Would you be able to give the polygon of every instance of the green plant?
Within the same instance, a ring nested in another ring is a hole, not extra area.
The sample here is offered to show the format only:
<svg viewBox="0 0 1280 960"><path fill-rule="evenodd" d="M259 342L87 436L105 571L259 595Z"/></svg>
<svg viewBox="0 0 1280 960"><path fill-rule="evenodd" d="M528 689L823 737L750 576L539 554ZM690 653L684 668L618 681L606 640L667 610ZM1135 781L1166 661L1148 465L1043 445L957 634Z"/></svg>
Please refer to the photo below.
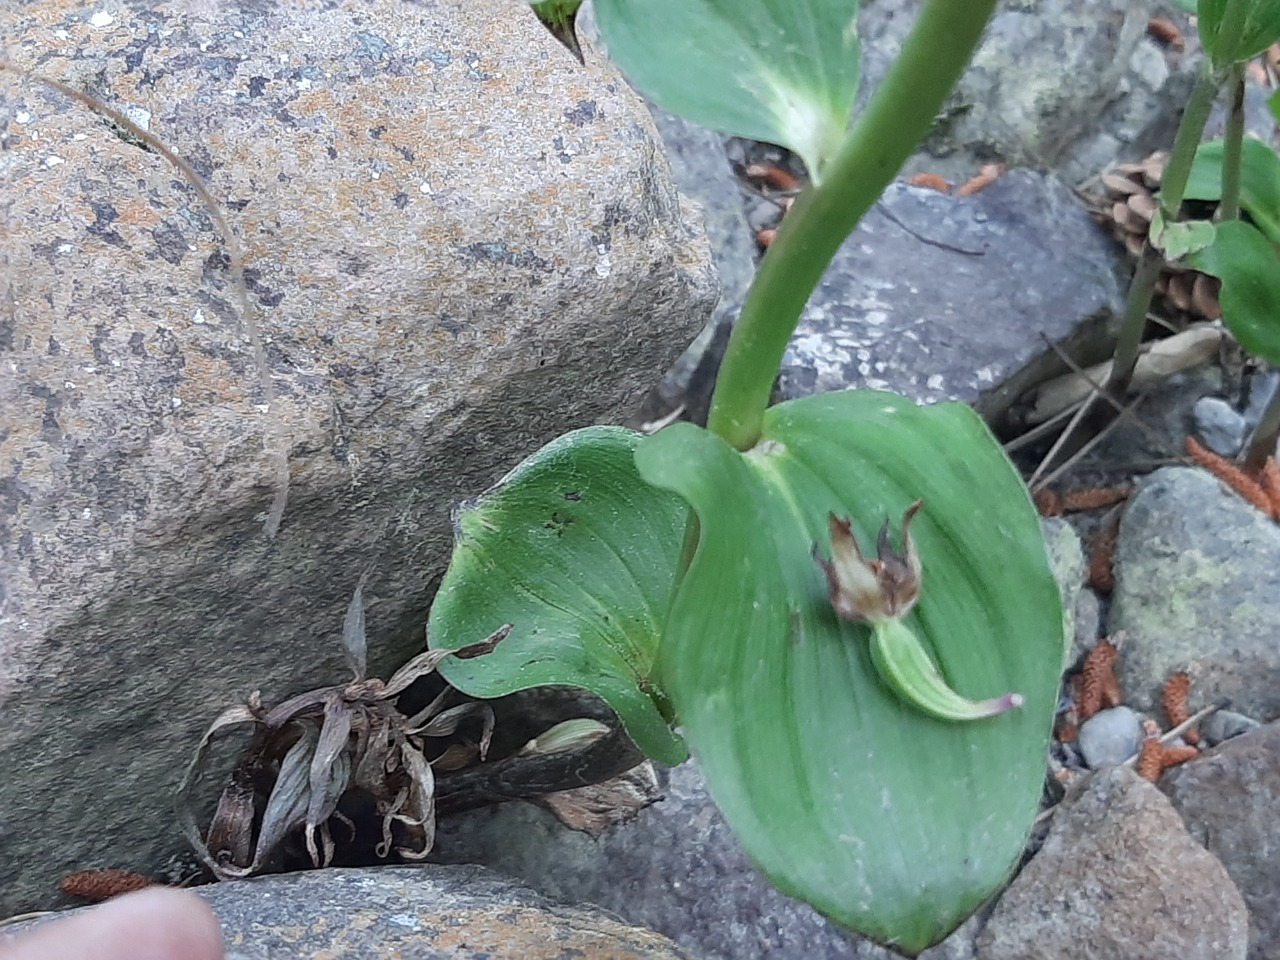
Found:
<svg viewBox="0 0 1280 960"><path fill-rule="evenodd" d="M1108 389L1116 400L1122 399L1132 376L1157 277L1166 259L1180 260L1220 279L1223 322L1248 352L1280 364L1280 175L1280 161L1266 144L1244 140L1244 64L1280 39L1280 4L1272 0L1200 0L1195 7L1199 36L1208 55L1183 115L1162 181L1159 206L1130 288ZM1263 417L1267 427L1256 432L1246 462L1256 468L1274 448L1280 428L1280 404ZM1225 88L1229 102L1226 134L1222 140L1199 144L1214 99ZM1218 201L1218 223L1180 220L1184 199ZM1253 223L1238 219L1242 208Z"/></svg>
<svg viewBox="0 0 1280 960"><path fill-rule="evenodd" d="M1064 640L1062 611L1034 509L1018 475L978 416L961 404L922 407L889 392L857 391L812 397L767 408L771 385L802 308L835 252L932 124L981 35L995 1L927 0L896 63L851 130L848 119L859 76L853 0L596 0L596 16L611 53L636 86L666 108L725 132L781 143L805 159L813 184L798 197L758 272L728 346L706 429L677 423L648 438L607 426L571 432L530 457L490 491L457 509L455 554L430 614L429 643L453 650L507 622L511 635L488 657L440 665L450 683L475 696L493 696L548 682L578 685L606 699L638 747L665 763L696 753L712 794L749 854L777 886L843 924L911 955L942 939L1003 883L1021 850L1038 807ZM889 529L904 517L896 546Z"/></svg>

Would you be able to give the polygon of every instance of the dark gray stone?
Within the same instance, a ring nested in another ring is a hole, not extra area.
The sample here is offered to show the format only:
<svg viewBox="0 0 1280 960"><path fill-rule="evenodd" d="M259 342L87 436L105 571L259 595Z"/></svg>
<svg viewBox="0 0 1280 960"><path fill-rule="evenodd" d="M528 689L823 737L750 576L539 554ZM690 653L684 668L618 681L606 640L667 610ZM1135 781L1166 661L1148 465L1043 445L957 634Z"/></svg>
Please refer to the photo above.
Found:
<svg viewBox="0 0 1280 960"><path fill-rule="evenodd" d="M1144 35L1149 12L1145 3L1113 0L1084 4L1071 0L1023 1L1000 6L978 50L920 152L908 163L907 174L930 171L958 183L977 172L980 164L997 161L1059 171L1069 183L1077 183L1116 159L1137 159L1170 142L1193 79L1196 60L1165 53ZM865 4L859 27L864 40L865 97L880 82L920 6L920 0L875 0Z"/></svg>
<svg viewBox="0 0 1280 960"><path fill-rule="evenodd" d="M0 36L23 38L6 55L22 68L39 68L138 116L204 175L247 254L248 284L278 401L265 410L256 362L229 278L226 253L199 198L160 155L119 136L101 117L32 80L5 74L0 110L10 134L0 168L0 224L22 224L0 247L0 770L0 916L42 905L68 870L107 865L152 871L183 845L172 822L171 795L203 728L221 707L260 687L266 700L344 678L337 646L346 603L364 571L374 676L420 650L430 593L451 552L450 502L480 493L524 456L565 429L623 418L710 316L716 287L704 235L683 212L648 113L607 62L581 67L532 16L514 16L507 0L270 4L221 0L191 7L129 0L103 8L53 1L0 5ZM282 529L273 541L261 536L283 452L293 477Z"/></svg>
<svg viewBox="0 0 1280 960"><path fill-rule="evenodd" d="M1233 457L1240 451L1248 428L1245 417L1225 400L1218 397L1203 397L1195 402L1193 410L1197 436L1206 447L1222 456Z"/></svg>
<svg viewBox="0 0 1280 960"><path fill-rule="evenodd" d="M1186 670L1191 678L1190 708L1194 710L1225 697L1240 711L1264 720L1280 715L1280 645L1276 641L1276 626L1280 621L1280 527L1204 470L1170 466L1140 482L1123 515L1115 558L1116 583L1110 615L1111 633L1125 633L1117 674L1130 706L1149 711L1159 702L1161 684L1174 672Z"/></svg>
<svg viewBox="0 0 1280 960"><path fill-rule="evenodd" d="M979 960L1165 960L1244 960L1247 947L1247 913L1243 899L1220 862L1189 835L1177 813L1160 791L1125 767L1114 767L1092 776L1057 809L1044 845L1003 894L977 943Z"/></svg>
<svg viewBox="0 0 1280 960"><path fill-rule="evenodd" d="M841 932L807 906L779 894L750 864L707 792L697 765L693 762L662 772L665 799L640 812L634 823L612 829L597 839L568 830L545 810L522 804L508 804L441 820L434 857L451 862L477 862L519 878L550 897L600 905L632 923L664 933L701 960L774 960L781 957L804 957L810 960L889 960L893 956L884 949ZM926 960L963 960L970 954L972 923L923 955Z"/></svg>
<svg viewBox="0 0 1280 960"><path fill-rule="evenodd" d="M1201 735L1210 746L1215 746L1228 740L1240 736L1260 727L1260 722L1242 714L1227 710L1218 710L1201 722L1198 729Z"/></svg>
<svg viewBox="0 0 1280 960"><path fill-rule="evenodd" d="M1164 776L1160 785L1182 817L1190 833L1220 861L1240 891L1249 909L1250 929L1249 960L1277 960L1280 956L1280 855L1280 817L1280 723L1271 723L1212 749L1194 761L1178 766Z"/></svg>
<svg viewBox="0 0 1280 960"><path fill-rule="evenodd" d="M1078 736L1078 745L1086 764L1093 769L1121 764L1137 753L1143 738L1143 731L1139 717L1128 707L1120 706L1099 712L1080 725Z"/></svg>
<svg viewBox="0 0 1280 960"><path fill-rule="evenodd" d="M988 419L999 420L1012 402L1031 385L1068 370L1045 342L1053 342L1086 364L1105 358L1123 298L1116 251L1067 187L1055 179L1027 171L1013 171L972 197L961 198L899 184L892 185L838 252L806 309L784 359L778 389L781 400L853 386L893 390L919 401L959 400L975 404Z"/></svg>

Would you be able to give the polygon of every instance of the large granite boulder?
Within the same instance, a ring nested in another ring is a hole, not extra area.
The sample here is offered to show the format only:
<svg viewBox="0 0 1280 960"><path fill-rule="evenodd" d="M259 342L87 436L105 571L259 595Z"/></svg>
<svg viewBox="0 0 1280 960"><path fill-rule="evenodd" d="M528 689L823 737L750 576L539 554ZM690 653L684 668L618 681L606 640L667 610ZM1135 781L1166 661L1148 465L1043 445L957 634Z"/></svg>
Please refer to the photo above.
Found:
<svg viewBox="0 0 1280 960"><path fill-rule="evenodd" d="M566 960L574 957L595 960L692 960L670 940L642 928L630 926L600 911L553 903L518 883L476 867L417 866L311 871L201 887L195 891L211 906L221 925L227 960L374 960L393 956L429 960ZM0 929L0 949L11 931Z"/></svg>
<svg viewBox="0 0 1280 960"><path fill-rule="evenodd" d="M343 679L335 641L351 591L365 570L373 675L383 675L421 645L427 606L450 549L449 502L479 492L539 444L572 427L622 418L708 318L717 290L703 235L682 208L645 107L598 56L583 67L533 19L503 0L268 4L222 0L205 4L41 0L0 10L9 59L108 103L157 136L202 175L242 247L251 315L239 308L232 260L203 201L163 155L78 102L34 80L0 72L0 236L0 668L0 916L41 905L65 870L103 865L150 869L179 846L169 798L201 730L220 707L261 687L265 699ZM277 537L262 535L287 453L288 501Z"/></svg>

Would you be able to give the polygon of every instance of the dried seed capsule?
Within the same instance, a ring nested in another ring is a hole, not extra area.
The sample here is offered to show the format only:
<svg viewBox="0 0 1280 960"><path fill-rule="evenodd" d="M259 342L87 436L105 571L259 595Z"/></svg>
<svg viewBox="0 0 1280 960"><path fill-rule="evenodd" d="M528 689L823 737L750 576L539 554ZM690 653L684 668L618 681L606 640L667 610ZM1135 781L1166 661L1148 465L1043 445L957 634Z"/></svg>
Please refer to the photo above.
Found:
<svg viewBox="0 0 1280 960"><path fill-rule="evenodd" d="M982 701L975 701L964 697L949 687L917 636L910 628L897 619L887 619L874 624L872 629L871 656L878 673L899 697L923 712L942 720L959 721L975 720L993 716L1023 706L1023 696L1013 693Z"/></svg>

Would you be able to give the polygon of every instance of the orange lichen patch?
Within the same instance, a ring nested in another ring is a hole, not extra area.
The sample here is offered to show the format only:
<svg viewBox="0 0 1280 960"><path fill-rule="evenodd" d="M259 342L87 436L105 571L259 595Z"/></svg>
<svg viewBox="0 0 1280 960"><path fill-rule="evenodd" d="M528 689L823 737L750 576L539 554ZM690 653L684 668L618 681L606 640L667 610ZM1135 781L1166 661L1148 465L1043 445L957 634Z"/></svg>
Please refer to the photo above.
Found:
<svg viewBox="0 0 1280 960"><path fill-rule="evenodd" d="M1184 672L1179 672L1168 678L1162 690L1162 706L1171 725L1176 727L1186 722L1190 715L1187 702L1190 685L1190 677ZM1189 729L1182 734L1184 740L1193 746L1199 742L1199 735L1195 730Z"/></svg>
<svg viewBox="0 0 1280 960"><path fill-rule="evenodd" d="M1147 29L1147 34L1157 41L1177 51L1181 51L1186 47L1180 28L1171 20L1160 17L1153 17L1148 20Z"/></svg>
<svg viewBox="0 0 1280 960"><path fill-rule="evenodd" d="M788 192L798 190L800 186L799 182L792 174L778 166L762 164L751 164L745 168L744 173L747 179L776 190Z"/></svg>
<svg viewBox="0 0 1280 960"><path fill-rule="evenodd" d="M1192 437L1188 436L1185 443L1186 451L1193 461L1217 477L1239 494L1242 498L1273 519L1280 519L1280 499L1272 499L1264 485L1240 467L1229 460L1206 449ZM1280 475L1276 474L1273 460L1270 471L1264 467L1262 474L1270 484L1280 486Z"/></svg>
<svg viewBox="0 0 1280 960"><path fill-rule="evenodd" d="M910 178L908 182L910 186L921 187L931 189L941 193L948 194L952 191L950 185L943 177L935 174L919 173Z"/></svg>
<svg viewBox="0 0 1280 960"><path fill-rule="evenodd" d="M136 891L153 885L153 881L140 873L124 869L109 868L103 869L78 871L65 875L60 884L60 890L64 894L93 902L101 902L111 898Z"/></svg>
<svg viewBox="0 0 1280 960"><path fill-rule="evenodd" d="M1107 525L1091 539L1091 551L1089 559L1088 578L1089 585L1101 594L1108 595L1114 590L1115 583L1114 570L1114 554L1118 536L1118 522Z"/></svg>
<svg viewBox="0 0 1280 960"><path fill-rule="evenodd" d="M970 196L979 192L997 180L1005 171L1005 164L987 164L982 167L979 173L958 187L955 191L955 195L962 197Z"/></svg>
<svg viewBox="0 0 1280 960"><path fill-rule="evenodd" d="M1120 705L1122 698L1114 670L1119 651L1108 639L1099 641L1086 657L1081 676L1080 696L1078 702L1078 710L1080 722L1087 720L1105 707L1112 707Z"/></svg>

